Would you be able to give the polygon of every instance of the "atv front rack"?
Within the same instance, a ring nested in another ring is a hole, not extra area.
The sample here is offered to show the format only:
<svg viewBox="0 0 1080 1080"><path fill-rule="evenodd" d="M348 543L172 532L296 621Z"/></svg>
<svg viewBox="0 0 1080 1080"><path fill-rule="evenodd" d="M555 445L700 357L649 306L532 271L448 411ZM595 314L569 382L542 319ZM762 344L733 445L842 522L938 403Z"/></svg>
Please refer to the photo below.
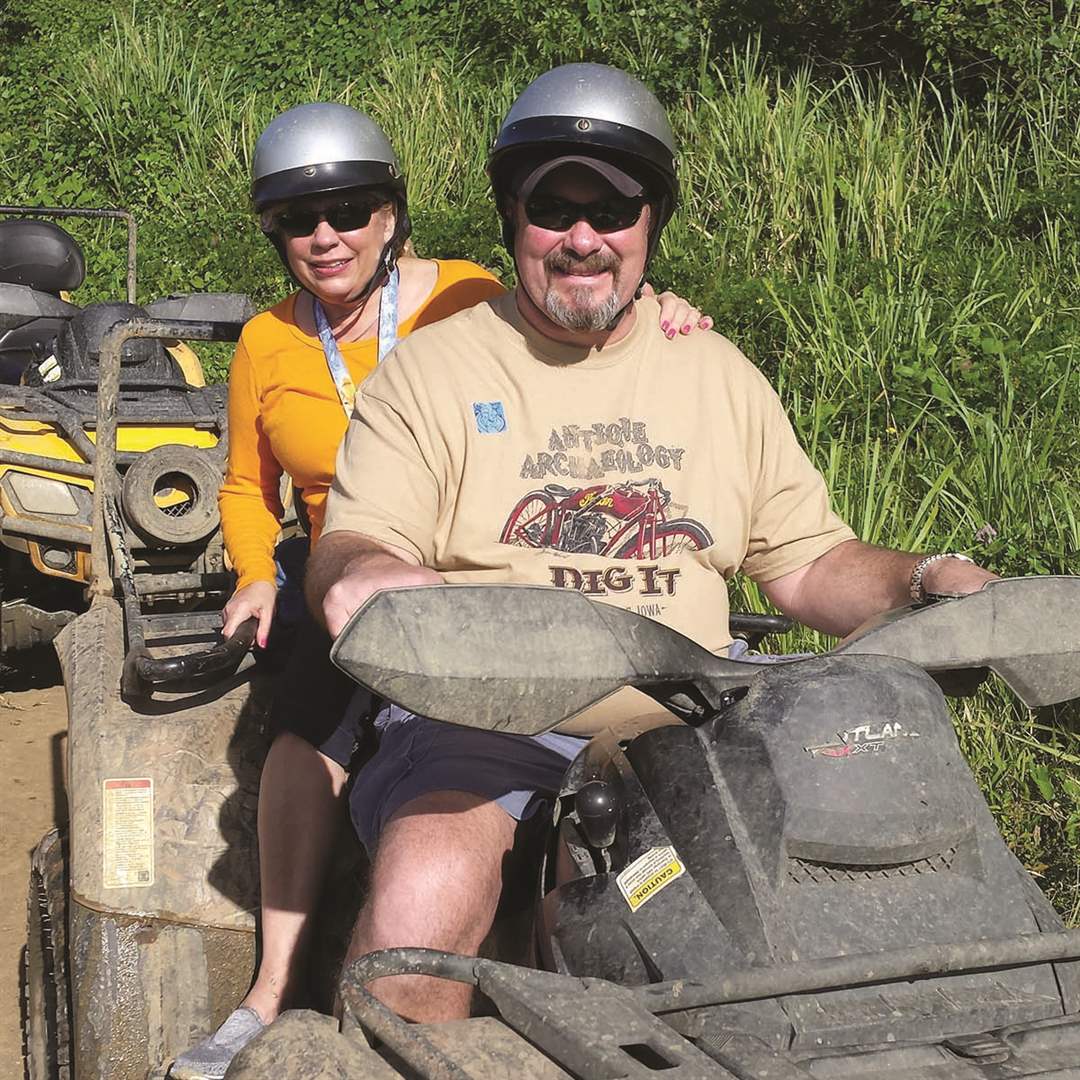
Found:
<svg viewBox="0 0 1080 1080"><path fill-rule="evenodd" d="M572 1075L587 1077L638 1076L634 1063L644 1063L643 1076L658 1069L673 1078L712 1078L732 1075L717 1068L717 1059L684 1038L659 1016L716 1006L866 986L1080 960L1080 929L937 946L921 946L876 953L747 969L713 981L679 980L624 988L606 980L555 974L495 961L424 949L388 949L361 956L342 976L343 1030L357 1029L380 1042L425 1080L474 1080L473 1075L423 1035L423 1026L407 1024L366 990L371 980L396 975L428 975L474 986L490 1001L506 1024ZM1002 1043L991 1035L978 1042L960 1036L951 1041L960 1054L978 1056L982 1047L995 1052ZM776 1076L804 1075L781 1070Z"/></svg>
<svg viewBox="0 0 1080 1080"><path fill-rule="evenodd" d="M139 593L120 506L121 490L117 437L122 349L129 340L140 338L168 340L237 341L243 323L139 318L118 324L103 337L99 359L98 402L93 460L93 524L91 538L91 596L120 596L123 607L127 646L121 688L126 697L143 695L154 686L234 672L254 639L255 626L251 620L227 641L185 652L183 646L203 644L220 629L220 613L214 612L168 616L147 615L142 610L142 597L159 588L192 582L153 581ZM149 643L164 640L182 647L179 654L161 658L151 655ZM190 575L165 575L171 579Z"/></svg>

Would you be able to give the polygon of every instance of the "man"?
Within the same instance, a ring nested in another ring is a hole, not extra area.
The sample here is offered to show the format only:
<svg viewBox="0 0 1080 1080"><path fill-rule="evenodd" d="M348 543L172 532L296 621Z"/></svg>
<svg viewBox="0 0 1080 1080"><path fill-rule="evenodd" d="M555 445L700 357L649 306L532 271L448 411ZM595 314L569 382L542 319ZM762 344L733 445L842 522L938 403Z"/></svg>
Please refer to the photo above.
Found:
<svg viewBox="0 0 1080 1080"><path fill-rule="evenodd" d="M779 401L762 376L729 342L714 334L671 340L654 326L652 301L634 299L677 196L673 139L663 110L643 85L619 71L595 65L569 65L540 76L518 99L504 123L488 165L519 283L515 292L413 334L365 384L339 458L323 536L308 572L309 598L333 632L377 589L450 581L534 583L575 589L657 618L717 651L729 645L726 579L741 569L759 583L772 603L805 624L844 635L872 614L907 603L911 594L972 592L994 576L957 556L924 557L866 546L830 511L824 484L797 444ZM381 749L355 781L353 820L374 858L371 891L357 924L351 954L404 944L474 952L490 929L517 820L554 789L581 741L560 733L528 739L439 724L392 708L380 715ZM376 994L407 1018L432 1021L467 1015L469 988L435 980L404 976L374 983Z"/></svg>

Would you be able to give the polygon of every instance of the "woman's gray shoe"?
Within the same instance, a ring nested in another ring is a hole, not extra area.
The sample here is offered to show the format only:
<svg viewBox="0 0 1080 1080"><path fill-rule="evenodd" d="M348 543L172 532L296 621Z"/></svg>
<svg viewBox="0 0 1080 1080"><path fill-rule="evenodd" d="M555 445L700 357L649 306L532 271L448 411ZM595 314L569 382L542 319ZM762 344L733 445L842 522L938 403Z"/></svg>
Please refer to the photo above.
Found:
<svg viewBox="0 0 1080 1080"><path fill-rule="evenodd" d="M175 1059L167 1075L173 1080L222 1080L234 1056L267 1026L251 1007L242 1006L232 1012L215 1033Z"/></svg>

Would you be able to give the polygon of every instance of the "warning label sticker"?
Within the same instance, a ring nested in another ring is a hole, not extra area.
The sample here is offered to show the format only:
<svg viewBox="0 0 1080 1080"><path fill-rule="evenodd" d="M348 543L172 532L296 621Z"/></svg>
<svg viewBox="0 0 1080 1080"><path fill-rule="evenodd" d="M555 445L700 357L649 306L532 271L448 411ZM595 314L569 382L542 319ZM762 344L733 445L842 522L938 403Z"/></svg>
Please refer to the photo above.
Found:
<svg viewBox="0 0 1080 1080"><path fill-rule="evenodd" d="M637 910L685 872L685 867L678 858L672 846L652 849L629 865L616 878L618 886L632 912Z"/></svg>
<svg viewBox="0 0 1080 1080"><path fill-rule="evenodd" d="M116 778L103 780L103 883L105 888L136 887L150 887L154 881L153 782L151 778Z"/></svg>

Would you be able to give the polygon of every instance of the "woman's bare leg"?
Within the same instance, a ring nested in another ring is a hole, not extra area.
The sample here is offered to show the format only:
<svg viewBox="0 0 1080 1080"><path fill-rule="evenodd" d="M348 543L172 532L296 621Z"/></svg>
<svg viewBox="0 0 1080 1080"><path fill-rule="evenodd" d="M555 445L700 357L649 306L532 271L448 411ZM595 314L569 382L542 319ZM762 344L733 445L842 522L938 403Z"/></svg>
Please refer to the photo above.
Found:
<svg viewBox="0 0 1080 1080"><path fill-rule="evenodd" d="M259 793L258 832L260 857L262 952L256 979L242 1004L254 1009L265 1023L271 1022L303 990L312 914L319 901L337 830L337 815L346 778L345 770L297 735L283 731L273 742L263 769Z"/></svg>

